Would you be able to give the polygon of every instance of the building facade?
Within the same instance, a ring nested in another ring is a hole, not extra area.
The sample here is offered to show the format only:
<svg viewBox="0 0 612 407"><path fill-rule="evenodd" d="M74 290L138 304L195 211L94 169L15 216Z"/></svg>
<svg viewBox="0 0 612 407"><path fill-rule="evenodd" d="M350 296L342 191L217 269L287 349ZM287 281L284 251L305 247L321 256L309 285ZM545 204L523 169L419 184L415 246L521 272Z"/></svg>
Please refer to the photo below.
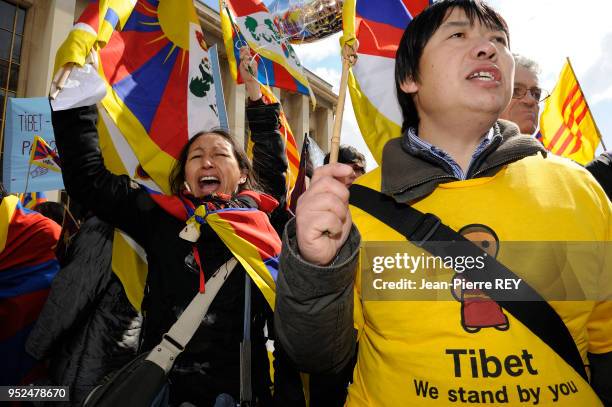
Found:
<svg viewBox="0 0 612 407"><path fill-rule="evenodd" d="M67 36L75 20L88 4L88 0L0 0L0 117L1 121L0 146L3 155L4 147L4 114L8 97L38 97L47 95L52 78L56 50ZM334 113L337 97L330 84L308 71L310 83L317 100L317 107L313 109L307 96L274 89L275 94L280 99L297 141L300 148L305 134L314 138L323 150L327 150L332 130ZM237 85L231 77L223 43L219 15L217 11L196 1L196 7L204 33L204 38L209 45L218 45L223 85L230 128L236 136L245 138L245 107L246 99L244 85Z"/></svg>

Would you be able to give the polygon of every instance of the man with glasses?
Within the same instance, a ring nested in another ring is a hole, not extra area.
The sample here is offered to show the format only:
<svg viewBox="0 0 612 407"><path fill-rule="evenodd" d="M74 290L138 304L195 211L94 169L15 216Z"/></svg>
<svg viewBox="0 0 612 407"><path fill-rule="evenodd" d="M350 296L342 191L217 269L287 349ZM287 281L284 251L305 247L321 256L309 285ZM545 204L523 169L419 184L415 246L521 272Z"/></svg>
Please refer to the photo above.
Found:
<svg viewBox="0 0 612 407"><path fill-rule="evenodd" d="M531 135L535 133L538 125L539 103L548 97L548 93L540 88L538 77L540 71L536 62L519 54L513 54L515 62L515 72L513 93L510 103L502 113L500 118L514 122L519 128L521 133Z"/></svg>

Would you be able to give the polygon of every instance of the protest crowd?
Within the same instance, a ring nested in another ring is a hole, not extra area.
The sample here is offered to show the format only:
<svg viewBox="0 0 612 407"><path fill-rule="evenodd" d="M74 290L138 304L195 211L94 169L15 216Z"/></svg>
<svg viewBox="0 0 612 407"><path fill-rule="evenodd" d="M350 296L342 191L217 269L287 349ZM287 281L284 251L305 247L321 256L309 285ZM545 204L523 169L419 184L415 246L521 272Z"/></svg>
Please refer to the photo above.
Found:
<svg viewBox="0 0 612 407"><path fill-rule="evenodd" d="M161 18L165 0L93 0L87 6L56 53L54 73L43 108L50 110L53 144L38 135L32 141L23 189L0 185L0 400L19 405L206 407L359 407L479 405L612 406L612 150L595 157L601 137L568 59L555 90L543 90L538 63L512 48L512 35L503 16L483 0L385 0L303 1L297 8L275 15L259 0L220 0L220 21L230 70L223 73L245 88L245 136L228 124L217 56L206 44L192 0L174 0L172 28ZM321 152L310 136L295 138L275 86L315 99L292 44L319 39L341 29L343 73L330 151ZM340 138L346 81L362 134L378 166L368 169L365 154ZM64 190L56 203L29 189L31 174L60 173ZM388 69L361 63L376 55L387 60ZM388 102L377 105L367 86L378 87ZM310 28L299 17L326 10ZM399 116L392 120L385 110L391 98Z"/></svg>

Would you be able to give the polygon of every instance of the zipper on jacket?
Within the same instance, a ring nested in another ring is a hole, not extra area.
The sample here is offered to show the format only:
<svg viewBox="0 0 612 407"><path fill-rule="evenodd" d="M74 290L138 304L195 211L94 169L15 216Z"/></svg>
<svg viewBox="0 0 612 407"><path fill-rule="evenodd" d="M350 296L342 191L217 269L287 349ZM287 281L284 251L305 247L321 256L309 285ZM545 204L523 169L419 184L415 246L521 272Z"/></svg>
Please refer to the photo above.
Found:
<svg viewBox="0 0 612 407"><path fill-rule="evenodd" d="M404 187L398 190L391 191L389 192L393 195L401 194L408 190L426 183L436 180L443 179L448 179L457 180L459 179L455 177L450 175L446 175L442 176L438 176L432 177Z"/></svg>
<svg viewBox="0 0 612 407"><path fill-rule="evenodd" d="M501 161L481 169L477 171L473 174L472 178L474 178L481 174L494 168L509 163L531 156L523 154L519 155L511 156ZM435 180L444 179L448 178L454 180L460 180L453 176L447 175L445 176L438 176L429 178L414 184L409 185L402 188L398 190L390 191L391 195L396 195L401 194L408 190L421 185Z"/></svg>
<svg viewBox="0 0 612 407"><path fill-rule="evenodd" d="M500 136L492 140L492 141L485 149L476 159L475 161L471 163L465 176L465 180L469 179L473 177L476 170L484 160L496 150L500 146L502 141L502 137Z"/></svg>
<svg viewBox="0 0 612 407"><path fill-rule="evenodd" d="M532 156L530 155L520 154L522 155L517 155L509 157L503 160L491 165L481 169L475 172L473 175L474 178L479 175L494 168L510 163L514 162L527 157Z"/></svg>

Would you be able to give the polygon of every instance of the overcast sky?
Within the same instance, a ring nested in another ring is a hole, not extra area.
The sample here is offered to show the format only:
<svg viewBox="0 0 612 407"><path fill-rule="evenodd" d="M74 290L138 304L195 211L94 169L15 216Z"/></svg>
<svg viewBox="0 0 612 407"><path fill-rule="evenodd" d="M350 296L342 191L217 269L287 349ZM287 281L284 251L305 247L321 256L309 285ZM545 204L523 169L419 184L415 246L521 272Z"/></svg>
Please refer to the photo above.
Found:
<svg viewBox="0 0 612 407"><path fill-rule="evenodd" d="M512 50L534 59L541 65L541 84L544 89L553 90L566 56L570 58L577 76L608 149L612 149L612 25L609 20L612 13L612 0L585 0L578 2L571 0L490 0L489 4L498 10L506 19L510 29ZM297 46L296 50L303 64L333 85L337 92L340 79L340 68L338 34L315 43ZM347 104L344 116L343 131L343 141L365 151L349 98L347 94ZM371 169L374 162L370 159L367 166Z"/></svg>

